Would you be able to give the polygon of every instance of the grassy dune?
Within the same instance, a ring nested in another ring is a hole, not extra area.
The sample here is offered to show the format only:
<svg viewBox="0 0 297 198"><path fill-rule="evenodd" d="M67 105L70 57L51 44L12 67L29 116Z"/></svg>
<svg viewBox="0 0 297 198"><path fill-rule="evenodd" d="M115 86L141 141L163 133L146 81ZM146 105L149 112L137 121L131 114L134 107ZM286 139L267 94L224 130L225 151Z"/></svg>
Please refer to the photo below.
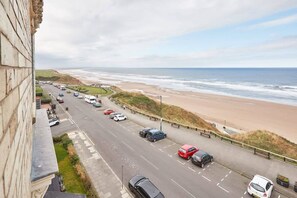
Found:
<svg viewBox="0 0 297 198"><path fill-rule="evenodd" d="M195 127L207 129L216 131L216 129L209 124L198 116L179 107L171 105L163 104L162 105L162 114L163 118L174 122L183 124ZM144 95L137 93L121 92L112 96L114 99L127 106L130 106L135 107L142 111L153 115L160 116L161 111L161 107L159 102L151 99Z"/></svg>
<svg viewBox="0 0 297 198"><path fill-rule="evenodd" d="M287 140L286 139L271 132L258 130L256 131L238 134L230 136L223 134L222 135L256 147L260 148L282 155L295 159L297 159L297 145ZM196 115L183 109L179 107L165 104L162 104L162 111L163 117L174 122L201 128L208 129L215 131L218 133L221 133L218 131L205 121ZM137 93L124 92L120 92L112 96L114 99L127 106L133 107L138 109L149 114L160 116L160 103L147 97L144 95Z"/></svg>
<svg viewBox="0 0 297 198"><path fill-rule="evenodd" d="M297 145L278 135L268 131L259 130L255 131L233 135L232 138L250 145L254 146L282 155L295 159L297 159Z"/></svg>
<svg viewBox="0 0 297 198"><path fill-rule="evenodd" d="M77 79L71 76L66 74L62 74L54 70L36 70L36 80L43 81L52 81L61 83L66 84L79 85L81 85L84 84Z"/></svg>

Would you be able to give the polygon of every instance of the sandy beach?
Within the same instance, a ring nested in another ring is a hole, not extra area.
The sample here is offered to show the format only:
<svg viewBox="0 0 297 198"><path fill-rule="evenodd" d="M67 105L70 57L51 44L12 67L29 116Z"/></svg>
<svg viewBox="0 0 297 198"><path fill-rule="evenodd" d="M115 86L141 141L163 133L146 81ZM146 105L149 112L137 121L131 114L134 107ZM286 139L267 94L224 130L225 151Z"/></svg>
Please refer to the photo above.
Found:
<svg viewBox="0 0 297 198"><path fill-rule="evenodd" d="M204 119L210 121L245 131L251 131L260 129L270 131L284 137L292 142L297 143L297 106L286 105L263 101L257 100L240 98L234 97L203 93L178 91L166 89L162 89L158 87L139 83L126 82L115 85L124 91L141 92L146 95L159 101L159 96L162 95L163 101L165 103L178 106L197 114ZM80 80L88 84L97 83L89 80L81 75Z"/></svg>

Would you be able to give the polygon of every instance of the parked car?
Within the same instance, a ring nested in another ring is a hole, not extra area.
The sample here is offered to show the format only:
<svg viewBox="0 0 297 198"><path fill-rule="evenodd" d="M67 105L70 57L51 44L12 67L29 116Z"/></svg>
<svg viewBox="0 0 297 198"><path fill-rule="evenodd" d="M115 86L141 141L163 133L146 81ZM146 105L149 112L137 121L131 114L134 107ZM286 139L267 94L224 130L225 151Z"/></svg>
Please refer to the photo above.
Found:
<svg viewBox="0 0 297 198"><path fill-rule="evenodd" d="M78 92L74 92L73 95L73 96L78 97L79 95L79 93Z"/></svg>
<svg viewBox="0 0 297 198"><path fill-rule="evenodd" d="M164 132L157 129L152 129L148 131L147 134L147 139L152 142L153 142L166 138L167 136Z"/></svg>
<svg viewBox="0 0 297 198"><path fill-rule="evenodd" d="M79 99L83 99L83 96L82 95L78 95L77 99L78 98Z"/></svg>
<svg viewBox="0 0 297 198"><path fill-rule="evenodd" d="M123 114L119 112L114 112L110 114L109 113L109 118L111 119L115 119L113 118L117 115Z"/></svg>
<svg viewBox="0 0 297 198"><path fill-rule="evenodd" d="M186 144L182 146L178 151L178 155L183 158L186 159L190 159L194 153L198 151L199 149L191 145Z"/></svg>
<svg viewBox="0 0 297 198"><path fill-rule="evenodd" d="M255 175L252 180L249 184L247 190L248 193L252 196L262 198L267 198L271 197L272 192L273 188L273 182L270 180L264 177L259 175Z"/></svg>
<svg viewBox="0 0 297 198"><path fill-rule="evenodd" d="M115 115L113 119L115 120L113 121L122 121L127 119L127 116L126 116L122 114L119 114Z"/></svg>
<svg viewBox="0 0 297 198"><path fill-rule="evenodd" d="M57 125L59 125L60 121L56 116L55 118L51 118L49 121L50 128L51 127Z"/></svg>
<svg viewBox="0 0 297 198"><path fill-rule="evenodd" d="M192 157L191 159L192 163L196 165L201 167L202 168L208 163L213 161L213 156L212 156L205 152L201 150L200 150L196 152L195 152Z"/></svg>
<svg viewBox="0 0 297 198"><path fill-rule="evenodd" d="M104 112L104 115L109 115L115 111L110 109L109 109L105 109L107 110L104 110L103 114Z"/></svg>
<svg viewBox="0 0 297 198"><path fill-rule="evenodd" d="M63 93L59 93L59 96L62 97L65 95Z"/></svg>
<svg viewBox="0 0 297 198"><path fill-rule="evenodd" d="M130 190L135 196L137 198L165 198L164 196L156 186L147 178L143 176L137 175L130 179L130 180L128 185Z"/></svg>
<svg viewBox="0 0 297 198"><path fill-rule="evenodd" d="M155 129L153 128L147 127L139 131L139 135L144 138L148 137L147 136L148 131L153 130L151 129Z"/></svg>
<svg viewBox="0 0 297 198"><path fill-rule="evenodd" d="M93 106L97 108L102 107L101 103L97 102L96 102L92 104L94 105Z"/></svg>

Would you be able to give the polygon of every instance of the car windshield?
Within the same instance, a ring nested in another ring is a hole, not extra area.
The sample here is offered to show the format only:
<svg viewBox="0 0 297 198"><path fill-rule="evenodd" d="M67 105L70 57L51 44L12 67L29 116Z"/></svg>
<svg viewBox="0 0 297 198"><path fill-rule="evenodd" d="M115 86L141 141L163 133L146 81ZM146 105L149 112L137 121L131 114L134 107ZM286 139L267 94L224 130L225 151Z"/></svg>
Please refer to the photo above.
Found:
<svg viewBox="0 0 297 198"><path fill-rule="evenodd" d="M263 192L264 194L265 190L265 189L259 185L255 183L251 183L251 186L256 190L260 192Z"/></svg>

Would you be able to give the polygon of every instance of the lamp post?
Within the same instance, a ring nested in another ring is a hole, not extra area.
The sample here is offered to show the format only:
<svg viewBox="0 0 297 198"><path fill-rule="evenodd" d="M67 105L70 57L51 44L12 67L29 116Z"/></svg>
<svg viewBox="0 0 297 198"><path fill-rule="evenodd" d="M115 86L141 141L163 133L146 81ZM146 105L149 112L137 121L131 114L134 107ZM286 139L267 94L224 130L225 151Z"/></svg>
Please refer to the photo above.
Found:
<svg viewBox="0 0 297 198"><path fill-rule="evenodd" d="M162 131L162 97L160 94L160 131Z"/></svg>

